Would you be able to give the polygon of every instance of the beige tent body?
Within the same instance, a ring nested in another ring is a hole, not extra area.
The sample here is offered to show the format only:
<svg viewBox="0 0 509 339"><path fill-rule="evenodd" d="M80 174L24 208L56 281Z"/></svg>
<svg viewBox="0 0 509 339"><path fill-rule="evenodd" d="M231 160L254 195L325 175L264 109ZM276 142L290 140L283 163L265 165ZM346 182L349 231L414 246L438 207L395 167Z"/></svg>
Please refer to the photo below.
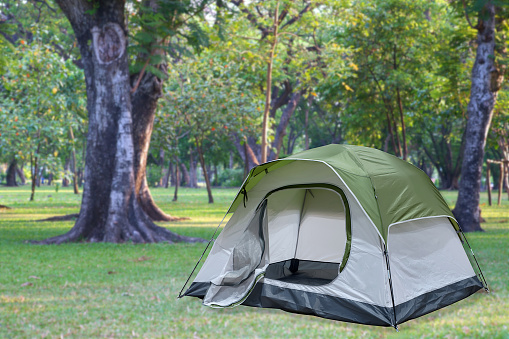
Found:
<svg viewBox="0 0 509 339"><path fill-rule="evenodd" d="M185 295L202 298L204 305L215 307L231 307L239 305L282 309L286 311L363 324L393 326L456 302L487 286L477 265L472 265L474 257L464 250L465 238L445 201L428 177L413 165L378 150L358 146L330 145L303 152L253 168L229 210L233 214L214 244L204 264Z"/></svg>

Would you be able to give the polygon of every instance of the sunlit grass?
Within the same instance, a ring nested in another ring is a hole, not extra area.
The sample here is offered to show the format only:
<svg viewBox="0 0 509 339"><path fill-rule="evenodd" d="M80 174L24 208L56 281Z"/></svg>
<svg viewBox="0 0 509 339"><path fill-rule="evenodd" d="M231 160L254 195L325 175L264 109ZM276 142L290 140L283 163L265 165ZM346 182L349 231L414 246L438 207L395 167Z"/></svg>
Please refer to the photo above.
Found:
<svg viewBox="0 0 509 339"><path fill-rule="evenodd" d="M25 187L11 189L0 186L0 203L14 208L0 211L0 338L23 337L147 337L174 338L273 337L299 338L320 337L376 338L385 337L410 338L422 337L451 338L509 338L509 204L504 194L504 206L482 206L482 214L487 222L483 226L486 232L467 235L473 247L492 290L491 294L479 293L463 301L418 319L402 324L398 334L392 329L349 324L271 310L242 307L232 309L216 310L203 307L198 299L192 298L175 299L179 291L204 248L203 244L150 245L114 244L91 244L85 243L48 246L31 245L27 240L36 240L64 233L72 226L72 222L35 222L41 218L78 212L81 198L65 187L57 193L51 187L38 189L35 202L28 202L30 191ZM159 206L173 215L190 217L192 219L176 223L160 223L172 230L187 235L209 238L237 192L232 189L214 189L215 204L208 204L205 189L180 189L179 202L171 202L173 189L153 189L152 193ZM457 192L443 192L446 199L451 205L455 203ZM482 204L488 200L483 194Z"/></svg>

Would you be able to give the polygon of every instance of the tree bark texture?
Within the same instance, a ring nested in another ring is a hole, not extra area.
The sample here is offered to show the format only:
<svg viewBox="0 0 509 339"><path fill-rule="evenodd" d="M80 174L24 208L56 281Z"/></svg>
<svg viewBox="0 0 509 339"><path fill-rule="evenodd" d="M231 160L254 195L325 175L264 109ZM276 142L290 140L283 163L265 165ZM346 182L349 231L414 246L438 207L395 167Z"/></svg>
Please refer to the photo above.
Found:
<svg viewBox="0 0 509 339"><path fill-rule="evenodd" d="M85 162L85 182L80 213L75 225L68 233L41 241L44 244L84 240L94 242L132 242L137 243L191 241L200 241L200 239L180 236L154 224L143 208L138 196L146 193L146 180L140 179L139 170L144 161L141 155L136 155L137 146L148 136L143 131L151 130L150 121L154 117L146 116L139 126L133 126L133 107L137 107L136 94L132 97L129 74L127 51L127 36L124 1L118 0L91 2L84 0L56 0L71 23L77 38L83 62L87 89L87 106L89 121ZM143 147L139 152L143 154Z"/></svg>
<svg viewBox="0 0 509 339"><path fill-rule="evenodd" d="M465 232L482 231L480 224L481 220L479 204L482 166L487 135L490 126L496 98L502 82L503 74L495 65L494 61L495 49L495 6L491 3L487 3L479 15L479 21L477 37L477 47L476 56L472 71L472 79L470 99L467 109L467 117L465 148L462 166L462 173L459 185L458 199L453 212L458 222Z"/></svg>
<svg viewBox="0 0 509 339"><path fill-rule="evenodd" d="M17 160L14 158L9 165L6 174L6 186L12 187L17 186L18 186L16 179L16 174Z"/></svg>
<svg viewBox="0 0 509 339"><path fill-rule="evenodd" d="M150 192L146 178L146 168L148 153L158 99L162 96L163 85L161 80L154 75L147 72L140 81L132 98L133 134L135 163L134 161L135 187L136 197L145 213L154 221L176 221L181 219L167 214L156 205ZM166 72L166 65L160 65L161 71ZM139 82L136 77L133 82Z"/></svg>

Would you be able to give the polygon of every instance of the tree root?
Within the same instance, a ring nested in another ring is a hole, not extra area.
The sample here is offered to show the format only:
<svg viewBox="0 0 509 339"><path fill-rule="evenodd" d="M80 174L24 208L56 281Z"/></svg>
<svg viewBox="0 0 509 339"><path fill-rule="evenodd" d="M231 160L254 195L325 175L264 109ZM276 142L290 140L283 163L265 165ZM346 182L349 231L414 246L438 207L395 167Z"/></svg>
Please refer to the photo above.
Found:
<svg viewBox="0 0 509 339"><path fill-rule="evenodd" d="M12 209L12 208L5 205L0 205L0 210L5 209Z"/></svg>
<svg viewBox="0 0 509 339"><path fill-rule="evenodd" d="M69 221L77 219L79 217L79 213L74 213L76 214L70 214L61 216L57 216L44 219L36 220L36 222L56 221Z"/></svg>
<svg viewBox="0 0 509 339"><path fill-rule="evenodd" d="M189 243L206 242L204 239L179 235L165 228L155 224L132 193L127 205L122 204L103 210L101 214L97 213L96 211L92 212L85 197L79 215L71 215L56 217L45 219L45 221L68 220L73 217L79 216L73 227L67 233L54 237L35 242L31 242L35 244L60 244L68 242L92 242L127 243L170 243L185 242ZM171 221L184 220L188 218L171 217Z"/></svg>

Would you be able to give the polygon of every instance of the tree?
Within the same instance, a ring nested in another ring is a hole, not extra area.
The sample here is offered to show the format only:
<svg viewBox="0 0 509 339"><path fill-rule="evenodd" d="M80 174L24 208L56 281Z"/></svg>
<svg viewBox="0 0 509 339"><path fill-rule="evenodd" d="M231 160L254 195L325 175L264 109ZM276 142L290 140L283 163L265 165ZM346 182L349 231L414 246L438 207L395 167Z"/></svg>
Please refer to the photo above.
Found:
<svg viewBox="0 0 509 339"><path fill-rule="evenodd" d="M80 51L86 81L87 97L87 108L89 120L85 166L85 181L82 202L79 217L71 230L65 234L44 240L45 244L80 240L114 242L150 242L201 241L199 239L180 236L154 224L146 210L144 195L147 189L145 174L146 159L154 115L161 92L166 65L164 56L165 40L192 15L202 11L204 3L161 1L134 3L132 7L139 14L132 29L136 43L132 50L134 54L128 55L127 18L128 12L125 1L119 0L99 1L77 0L56 0L59 6L72 25ZM133 58L132 74L129 70L129 57ZM197 38L195 33L191 38Z"/></svg>
<svg viewBox="0 0 509 339"><path fill-rule="evenodd" d="M249 139L247 144L244 148L237 142L238 148L244 159L250 159L249 163L256 164L270 160L277 159L290 121L303 95L307 89L307 85L318 65L318 54L319 49L316 45L316 32L319 26L317 15L314 10L318 4L308 0L296 1L281 0L271 1L248 1L239 0L230 2L236 6L230 10L236 19L230 38L233 43L233 50L246 55L246 60L251 67L246 67L246 71L253 70L252 81L265 98L261 124L262 128L260 141L255 138ZM327 7L329 2L324 2L322 7ZM318 13L326 11L322 8Z"/></svg>
<svg viewBox="0 0 509 339"><path fill-rule="evenodd" d="M476 231L482 231L480 224L481 218L479 205L482 167L486 142L498 93L501 88L507 66L499 58L507 57L506 39L501 39L497 47L497 38L504 37L503 23L507 18L507 8L497 7L493 1L487 0L480 2L475 2L475 6L481 5L480 8L468 8L463 0L463 4L467 20L472 27L477 31L477 45L475 62L472 69L470 99L467 110L467 118L465 147L457 202L453 212L458 222L465 232ZM475 11L478 15L478 21L476 26L472 26L469 19L469 14Z"/></svg>
<svg viewBox="0 0 509 339"><path fill-rule="evenodd" d="M209 203L213 203L210 175L206 164L214 153L214 148L227 138L230 133L245 136L252 127L253 123L252 115L262 103L250 92L243 93L247 83L239 77L240 65L230 61L226 63L214 55L214 45L210 48L203 52L199 58L186 58L172 69L172 73L174 81L169 84L164 107L162 111L165 117L169 118L177 125L183 127L196 149L206 184L209 199Z"/></svg>
<svg viewBox="0 0 509 339"><path fill-rule="evenodd" d="M38 31L33 31L30 43L22 40L16 53L11 54L12 58L10 67L3 77L5 90L0 93L0 102L3 109L0 113L0 118L3 122L3 137L0 141L3 150L15 156L11 166L14 174L17 163L30 162L32 176L32 189L30 200L34 200L35 189L39 174L42 168L50 169L53 174L60 172L62 166L58 154L70 147L71 142L66 132L71 128L79 126L84 121L76 114L77 110L83 109L84 100L78 95L83 94L82 82L82 73L69 59L65 61L61 56L51 51L50 44L45 44ZM68 87L72 88L67 95L63 93ZM55 38L48 43L55 43L59 40Z"/></svg>

